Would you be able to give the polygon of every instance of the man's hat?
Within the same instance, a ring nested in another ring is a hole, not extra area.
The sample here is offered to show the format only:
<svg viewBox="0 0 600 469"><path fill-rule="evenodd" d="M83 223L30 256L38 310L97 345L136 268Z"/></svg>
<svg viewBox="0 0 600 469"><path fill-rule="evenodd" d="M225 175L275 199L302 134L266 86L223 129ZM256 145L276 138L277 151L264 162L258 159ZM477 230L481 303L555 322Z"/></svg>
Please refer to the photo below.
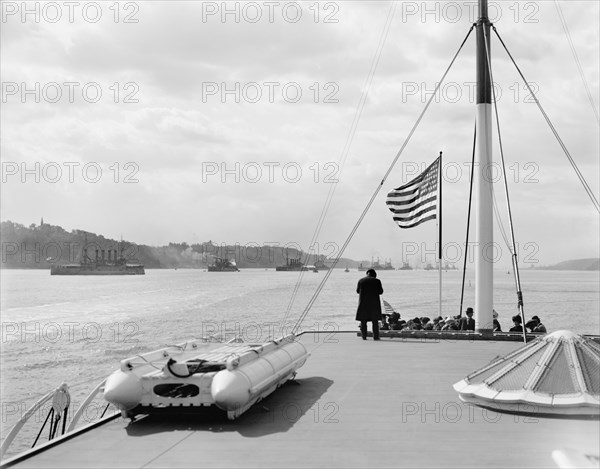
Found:
<svg viewBox="0 0 600 469"><path fill-rule="evenodd" d="M530 319L525 325L526 328L534 329L532 328L536 327L537 323L534 319Z"/></svg>
<svg viewBox="0 0 600 469"><path fill-rule="evenodd" d="M469 313L473 314L474 312L473 308L472 307L468 307L466 310L466 313L469 314Z"/></svg>

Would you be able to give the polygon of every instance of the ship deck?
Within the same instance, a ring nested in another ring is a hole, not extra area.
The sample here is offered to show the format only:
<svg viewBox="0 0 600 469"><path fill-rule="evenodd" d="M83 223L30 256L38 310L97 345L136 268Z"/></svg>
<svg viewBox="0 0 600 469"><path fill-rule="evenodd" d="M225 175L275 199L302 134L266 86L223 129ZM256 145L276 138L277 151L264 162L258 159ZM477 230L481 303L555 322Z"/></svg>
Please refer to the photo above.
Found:
<svg viewBox="0 0 600 469"><path fill-rule="evenodd" d="M499 413L461 403L452 385L499 355L503 355L522 345L518 342L466 340L387 338L363 341L354 333L318 334L307 333L300 338L312 355L299 371L295 382L289 382L234 421L228 421L224 415L213 411L190 414L144 416L132 423L119 417L57 444L47 444L45 449L24 459L11 461L12 468L119 468L322 467L556 467L551 454L556 449L570 449L597 456L600 437L600 421Z"/></svg>

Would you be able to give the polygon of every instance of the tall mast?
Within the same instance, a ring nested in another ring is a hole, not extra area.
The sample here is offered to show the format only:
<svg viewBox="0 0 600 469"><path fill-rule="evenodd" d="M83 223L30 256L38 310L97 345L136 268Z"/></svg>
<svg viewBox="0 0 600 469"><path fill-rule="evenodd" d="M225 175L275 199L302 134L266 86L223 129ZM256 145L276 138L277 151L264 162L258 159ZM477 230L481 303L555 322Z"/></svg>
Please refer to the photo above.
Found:
<svg viewBox="0 0 600 469"><path fill-rule="evenodd" d="M477 90L476 95L476 152L474 177L476 209L475 213L476 221L475 246L476 250L475 273L476 277L475 306L475 316L476 330L485 333L491 333L493 326L493 270L495 251L493 243L493 210L491 174L492 164L492 88L488 64L488 54L490 50L490 22L488 16L488 9L487 0L479 0L479 17L476 27L476 38L477 42L476 59Z"/></svg>

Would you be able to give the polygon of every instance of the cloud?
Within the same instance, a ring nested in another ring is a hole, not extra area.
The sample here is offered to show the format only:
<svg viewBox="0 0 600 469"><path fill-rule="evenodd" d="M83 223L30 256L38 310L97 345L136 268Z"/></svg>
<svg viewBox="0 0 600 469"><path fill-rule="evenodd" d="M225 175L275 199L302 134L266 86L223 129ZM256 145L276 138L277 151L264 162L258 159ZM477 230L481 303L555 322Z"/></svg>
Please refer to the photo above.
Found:
<svg viewBox="0 0 600 469"><path fill-rule="evenodd" d="M339 180L323 237L341 243L410 132L426 102L471 25L467 3L454 13L448 3L399 2L380 57L375 55L390 7L389 2L344 2L301 4L302 19L292 22L292 11L282 13L283 3L275 5L271 22L267 5L261 2L261 20L252 22L255 7L244 1L226 4L240 11L223 15L224 2L135 2L116 11L103 3L101 21L85 21L77 11L73 22L24 21L10 16L1 31L4 92L10 85L16 93L2 96L2 159L26 165L77 162L76 181L22 183L18 173L3 185L3 217L28 224L42 215L50 222L115 235L122 231L139 243L162 244L198 237L236 242L309 241L333 178ZM598 254L596 213L535 105L527 102L528 92L495 37L493 51L494 77L500 87L499 114L515 213L522 239L536 239L547 262ZM495 25L526 76L536 87L542 104L592 186L598 192L598 126L554 6L551 2L503 4ZM407 178L406 168L427 164L443 149L446 161L464 169L471 156L475 107L473 100L475 74L473 34L424 117L347 253L358 258L399 256L396 240L431 237L430 228L402 234L391 222L383 201L385 191ZM598 104L598 3L573 1L561 5L594 100ZM468 193L468 173L447 187L447 227L449 240L463 237ZM88 183L79 170L89 163L98 163L104 172L99 183ZM374 62L378 64L357 126L352 125ZM549 206L569 222L553 228L553 216L542 217ZM57 83L63 96L53 103L53 84ZM122 182L127 175L138 180L133 185ZM499 147L495 142L494 158L499 162ZM526 176L538 179L534 184L524 183Z"/></svg>

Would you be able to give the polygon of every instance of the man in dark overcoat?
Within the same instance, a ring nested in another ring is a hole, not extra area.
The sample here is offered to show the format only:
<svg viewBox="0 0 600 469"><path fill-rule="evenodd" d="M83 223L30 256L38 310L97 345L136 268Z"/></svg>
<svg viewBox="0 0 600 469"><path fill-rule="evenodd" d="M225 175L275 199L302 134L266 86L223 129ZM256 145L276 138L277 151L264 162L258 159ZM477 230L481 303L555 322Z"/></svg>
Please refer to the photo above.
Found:
<svg viewBox="0 0 600 469"><path fill-rule="evenodd" d="M460 319L459 325L459 329L464 331L467 330L471 331L475 331L475 321L473 318L474 311L472 307L468 307L466 310L466 316L462 316Z"/></svg>
<svg viewBox="0 0 600 469"><path fill-rule="evenodd" d="M381 281L377 279L377 275L374 269L370 269L366 271L366 276L358 281L357 292L359 295L359 302L356 315L356 320L360 322L360 329L363 340L367 339L367 322L372 322L373 336L374 340L379 340L379 321L382 317L380 297L383 292Z"/></svg>

